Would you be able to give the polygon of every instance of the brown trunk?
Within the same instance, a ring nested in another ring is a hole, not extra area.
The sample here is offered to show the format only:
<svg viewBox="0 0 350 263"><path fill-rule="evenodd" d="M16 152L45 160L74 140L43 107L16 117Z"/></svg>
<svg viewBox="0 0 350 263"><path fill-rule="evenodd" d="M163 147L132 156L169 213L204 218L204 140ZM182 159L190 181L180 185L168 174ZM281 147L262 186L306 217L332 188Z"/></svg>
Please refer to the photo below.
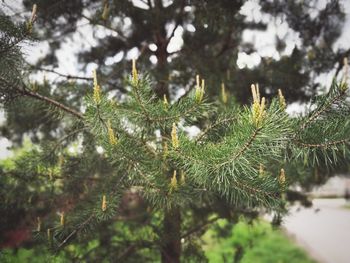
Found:
<svg viewBox="0 0 350 263"><path fill-rule="evenodd" d="M166 36L165 30L161 30L161 32L157 32L155 35L155 41L157 46L157 50L155 54L157 58L157 64L156 77L158 81L155 92L159 98L163 99L163 96L166 95L169 99L168 80L169 76L168 61L167 62L168 54L167 50L168 42Z"/></svg>
<svg viewBox="0 0 350 263"><path fill-rule="evenodd" d="M161 263L180 263L181 249L181 218L180 209L177 207L170 210L164 210L163 228L161 250ZM167 47L169 42L168 40L164 21L159 19L158 27L154 32L153 38L157 47L155 54L157 58L157 68L155 76L158 82L156 87L155 92L160 99L163 99L164 94L169 100L168 77L169 79L168 56ZM159 17L163 10L162 0L155 0L155 8L158 13L155 18ZM164 134L164 136L171 136L169 135Z"/></svg>
<svg viewBox="0 0 350 263"><path fill-rule="evenodd" d="M175 208L170 211L165 211L163 225L163 231L161 257L161 263L180 263L181 249L181 216L179 208Z"/></svg>

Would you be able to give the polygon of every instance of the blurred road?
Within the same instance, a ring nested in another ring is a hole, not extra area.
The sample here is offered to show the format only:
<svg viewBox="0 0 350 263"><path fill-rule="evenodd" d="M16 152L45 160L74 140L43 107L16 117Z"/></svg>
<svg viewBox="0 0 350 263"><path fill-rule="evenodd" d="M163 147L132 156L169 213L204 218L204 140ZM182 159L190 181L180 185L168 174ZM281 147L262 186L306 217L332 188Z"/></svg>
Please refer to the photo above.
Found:
<svg viewBox="0 0 350 263"><path fill-rule="evenodd" d="M350 263L350 205L347 209L343 207L346 203L344 199L315 199L313 202L313 207L308 209L304 208L292 207L290 215L285 218L284 224L283 224L289 234L302 246L309 252L311 256L320 262L325 263Z"/></svg>

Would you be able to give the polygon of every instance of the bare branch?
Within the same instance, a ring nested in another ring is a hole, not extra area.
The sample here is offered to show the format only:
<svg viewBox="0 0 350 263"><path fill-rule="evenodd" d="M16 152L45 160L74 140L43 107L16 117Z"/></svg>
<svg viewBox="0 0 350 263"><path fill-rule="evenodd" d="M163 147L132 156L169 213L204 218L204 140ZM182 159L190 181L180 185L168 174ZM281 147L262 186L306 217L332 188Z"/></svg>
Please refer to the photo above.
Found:
<svg viewBox="0 0 350 263"><path fill-rule="evenodd" d="M210 224L213 223L219 219L221 218L218 216L215 217L207 221L202 224L191 229L182 235L181 238L186 238L202 230Z"/></svg>
<svg viewBox="0 0 350 263"><path fill-rule="evenodd" d="M66 237L58 246L57 251L69 241L76 233L86 225L93 219L95 215L93 214L91 215L82 223L80 224Z"/></svg>
<svg viewBox="0 0 350 263"><path fill-rule="evenodd" d="M60 77L66 78L67 80L74 79L88 81L93 81L93 78L91 77L86 77L71 75L64 74L52 69L48 69L40 67L36 67L33 65L29 65L33 70L44 71L52 73L57 75ZM114 90L118 90L123 93L127 93L128 91L123 87L119 86L117 87L115 82L108 80L101 80L101 83L104 84L104 83L110 86L110 88L106 89L106 93L107 92Z"/></svg>
<svg viewBox="0 0 350 263"><path fill-rule="evenodd" d="M23 83L21 88L13 85L13 84L8 82L6 79L0 78L1 82L2 81L9 86L15 89L20 95L31 97L35 99L40 100L50 105L52 105L80 119L84 118L82 114L74 109L71 108L57 101L45 96L38 93L32 91L28 89L28 87Z"/></svg>
<svg viewBox="0 0 350 263"><path fill-rule="evenodd" d="M52 99L35 92L30 91L26 89L24 90L19 90L23 95L31 97L45 102L49 104L53 105L58 108L80 119L82 119L84 118L82 114L73 109L68 107L63 104Z"/></svg>
<svg viewBox="0 0 350 263"><path fill-rule="evenodd" d="M39 67L31 66L31 67L33 70L44 71L48 72L53 73L61 77L63 77L69 79L76 79L89 81L93 81L93 78L91 77L86 77L76 76L68 74L64 74L52 69L50 69Z"/></svg>
<svg viewBox="0 0 350 263"><path fill-rule="evenodd" d="M106 24L99 23L98 21L91 19L93 18L88 17L83 14L81 16L86 19L90 22L90 24L101 26L114 32L117 33L119 38L125 42L129 41L128 40L123 34L123 33L115 28L112 27Z"/></svg>

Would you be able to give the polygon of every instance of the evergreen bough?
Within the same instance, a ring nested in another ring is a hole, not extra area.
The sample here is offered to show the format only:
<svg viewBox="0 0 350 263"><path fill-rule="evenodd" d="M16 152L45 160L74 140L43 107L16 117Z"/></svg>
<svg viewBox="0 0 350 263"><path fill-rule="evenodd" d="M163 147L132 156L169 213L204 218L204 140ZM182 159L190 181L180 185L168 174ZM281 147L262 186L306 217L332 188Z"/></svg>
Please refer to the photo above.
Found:
<svg viewBox="0 0 350 263"><path fill-rule="evenodd" d="M154 85L146 74L139 74L134 60L131 73L125 82L126 96L120 101L112 100L99 84L98 73L94 72L91 92L84 98L83 113L51 98L26 81L19 44L30 38L35 15L34 10L31 20L24 25L15 25L6 16L0 16L1 38L0 96L5 106L24 99L30 103L40 103L41 107L49 107L49 118L59 118L65 125L66 134L62 137L44 141L16 159L14 167L2 169L1 173L5 175L5 189L0 193L8 198L0 205L6 210L17 202L25 202L29 197L44 202L42 209L27 208L26 212L38 215L31 217L34 234L39 240L45 240L53 251L59 252L77 237L81 237L88 231L93 233L103 224L125 219L125 196L132 196L147 207L143 212L146 216L144 230L135 238L120 231L116 241L121 247L118 259L127 260L128 249L146 248L160 251L163 262L179 262L182 246L186 257L192 257L196 254L189 251L198 250L198 243L191 237L205 225L183 231L180 227L186 228L193 209L206 205L215 205L214 200L222 200L234 211L255 212L262 208L280 215L286 211L286 191L289 185L295 183L294 172L301 166L305 169L316 166L334 167L341 161L349 161L349 132L350 128L348 90L346 78L339 82L334 81L328 93L314 98L304 116L292 117L285 112L286 103L281 91L271 102L260 97L258 85L251 86L253 100L251 105L241 107L234 104L222 86L221 102L213 102L205 96L206 91L205 82L197 76L195 89L174 101L157 97L154 92ZM22 190L28 191L27 186L38 190L30 196L17 197L8 191L19 188L16 182L27 183ZM67 150L75 142L82 142L79 151L72 153ZM198 134L190 133L186 127L195 125L201 129ZM219 217L212 217L207 223L213 222ZM159 258L152 252L148 258ZM95 150L100 146L100 154Z"/></svg>

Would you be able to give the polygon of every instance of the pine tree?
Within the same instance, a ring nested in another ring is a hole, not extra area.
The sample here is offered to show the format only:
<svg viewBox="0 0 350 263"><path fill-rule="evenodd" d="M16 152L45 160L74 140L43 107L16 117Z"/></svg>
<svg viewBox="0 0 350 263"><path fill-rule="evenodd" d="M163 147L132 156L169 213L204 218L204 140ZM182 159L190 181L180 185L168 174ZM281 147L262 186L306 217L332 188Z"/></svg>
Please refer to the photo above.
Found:
<svg viewBox="0 0 350 263"><path fill-rule="evenodd" d="M341 70L343 57L349 57L349 50L336 50L332 48L341 35L344 18L344 9L339 1L303 1L278 0L272 1L256 1L261 8L262 16L268 17L268 20L257 17L249 18L242 14L241 9L248 1L218 0L220 1L186 0L169 1L161 0L138 1L120 0L98 0L80 1L62 0L58 3L54 0L23 0L24 5L29 11L35 3L39 6L37 24L39 39L49 45L51 51L36 64L31 70L53 69L58 63L58 51L65 42L71 39L76 32L81 32L82 46L78 53L78 60L84 65L91 63L99 64L101 80L106 88L124 94L123 76L129 73L129 51L137 51L139 68L146 70L156 83L157 93L161 98L164 94L173 97L178 88L188 89L194 85L193 76L199 73L205 77L209 88L206 93L211 96L220 96L220 83L225 82L226 88L240 103L247 103L250 98L246 88L252 82L261 84L261 94L269 99L282 87L290 102L308 100L321 88L314 80L319 74L328 72L337 67L337 75ZM286 50L289 33L284 36L276 35L275 47L279 58L271 58L271 55L261 55L261 62L258 67L241 69L236 65L240 51L250 55L257 51L252 43L244 41L244 34L248 31L266 32L269 21L283 22L299 36L301 44L295 46L292 52ZM182 35L183 45L176 50L171 50L172 42L178 34ZM88 38L83 37L87 26L97 35L91 47ZM106 66L107 61L116 56L120 57L120 62ZM155 64L151 63L150 59L156 60Z"/></svg>
<svg viewBox="0 0 350 263"><path fill-rule="evenodd" d="M69 104L71 98L52 99L50 83L37 84L29 83L21 55L21 42L30 40L36 12L34 7L32 16L27 23L16 25L8 17L2 16L0 22L1 41L0 94L8 115L12 109L24 106L21 110L32 109L34 114L46 120L45 128L51 132L17 157L12 165L1 167L1 196L4 201L0 208L7 216L1 219L4 227L20 221L14 216L23 215L20 223L30 224L38 243L45 242L53 252L64 251L69 254L69 244L74 243L89 246L92 239L97 238L100 243L87 252L90 258L100 259L104 258L119 262L155 262L205 261L196 237L203 231L207 225L221 217L235 219L238 212L255 215L264 208L275 213L277 221L286 210L286 193L289 185L302 181L306 175L294 177L296 169L307 171L316 165L331 168L341 162L349 162L349 112L348 87L346 78L338 82L334 81L328 93L314 98L306 115L294 119L285 113L286 102L281 90L269 101L261 95L258 85L251 85L252 102L245 106L237 106L231 97L227 97L225 85L221 85L221 101L213 101L208 99L205 76L194 76L195 84L191 91L176 100L171 100L165 95L161 99L155 91L157 86L146 73L137 71L137 63L133 61L129 76L123 82L126 95L119 101L105 93L99 77L99 69L92 74L93 85L87 90L88 94L75 104ZM193 124L200 128L199 134L193 135L185 129ZM79 143L75 152L68 150Z"/></svg>

